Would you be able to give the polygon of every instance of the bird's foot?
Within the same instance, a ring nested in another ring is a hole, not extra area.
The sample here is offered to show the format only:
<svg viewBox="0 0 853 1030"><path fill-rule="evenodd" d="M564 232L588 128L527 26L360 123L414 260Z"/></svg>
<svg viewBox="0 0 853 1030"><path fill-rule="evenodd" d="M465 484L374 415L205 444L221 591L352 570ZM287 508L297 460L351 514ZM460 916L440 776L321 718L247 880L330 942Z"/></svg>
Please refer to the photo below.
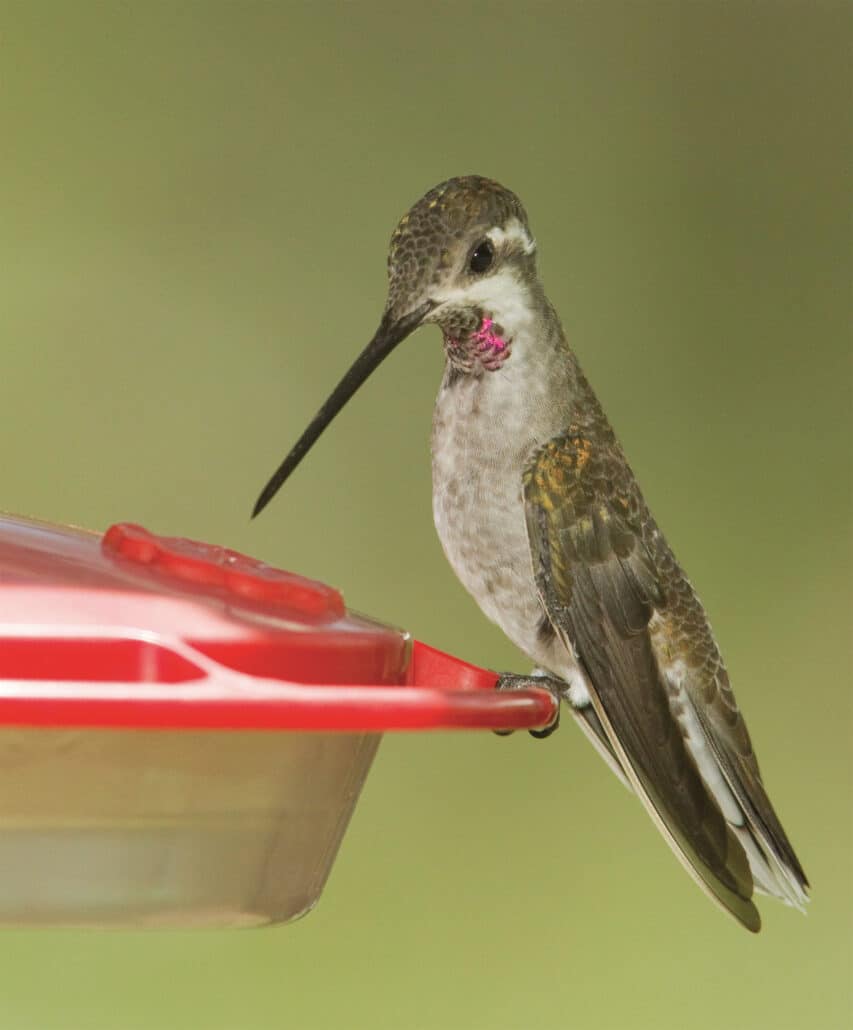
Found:
<svg viewBox="0 0 853 1030"><path fill-rule="evenodd" d="M560 680L550 676L534 674L527 676L509 673L504 673L499 676L495 689L499 691L525 690L532 689L543 689L551 693L557 703L556 714L551 723L539 730L529 730L530 735L537 739L544 739L548 737L558 728L560 721L560 702L567 690L567 684ZM513 730L494 730L498 736L509 736Z"/></svg>

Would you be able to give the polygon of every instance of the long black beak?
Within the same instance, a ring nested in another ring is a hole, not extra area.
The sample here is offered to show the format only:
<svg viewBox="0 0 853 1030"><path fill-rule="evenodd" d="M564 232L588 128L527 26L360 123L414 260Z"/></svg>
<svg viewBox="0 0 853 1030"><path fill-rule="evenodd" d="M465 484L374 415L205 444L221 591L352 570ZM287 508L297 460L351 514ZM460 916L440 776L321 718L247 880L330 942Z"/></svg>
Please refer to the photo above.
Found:
<svg viewBox="0 0 853 1030"><path fill-rule="evenodd" d="M324 430L363 383L381 363L413 330L417 328L434 305L430 300L395 321L386 314L373 338L340 381L262 491L251 514L253 518L264 509L305 456Z"/></svg>

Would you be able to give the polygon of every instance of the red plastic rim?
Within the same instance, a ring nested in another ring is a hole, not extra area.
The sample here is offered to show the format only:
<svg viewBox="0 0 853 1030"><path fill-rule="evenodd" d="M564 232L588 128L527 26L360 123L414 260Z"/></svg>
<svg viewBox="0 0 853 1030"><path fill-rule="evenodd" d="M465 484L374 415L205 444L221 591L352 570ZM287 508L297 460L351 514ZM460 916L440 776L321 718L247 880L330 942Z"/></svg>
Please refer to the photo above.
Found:
<svg viewBox="0 0 853 1030"><path fill-rule="evenodd" d="M296 684L241 675L217 666L215 675L205 674L206 657L182 646L162 651L162 643L136 641L138 645L154 648L148 657L161 673L156 682L83 682L5 678L0 681L0 726L177 730L375 732L402 730L471 729L519 730L541 728L554 720L557 705L549 693L540 689L506 692L495 692L496 675L415 641L407 685L332 685ZM131 642L124 638L119 642L124 648Z"/></svg>

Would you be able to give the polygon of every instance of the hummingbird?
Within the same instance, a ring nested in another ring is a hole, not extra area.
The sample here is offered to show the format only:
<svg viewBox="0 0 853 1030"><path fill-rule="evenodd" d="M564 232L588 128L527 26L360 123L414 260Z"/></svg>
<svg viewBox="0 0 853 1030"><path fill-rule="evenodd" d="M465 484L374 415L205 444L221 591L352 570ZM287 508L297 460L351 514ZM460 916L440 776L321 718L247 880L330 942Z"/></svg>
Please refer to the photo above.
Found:
<svg viewBox="0 0 853 1030"><path fill-rule="evenodd" d="M431 442L434 522L448 563L483 611L536 666L531 676L505 674L498 679L499 690L542 685L562 701L609 766L637 796L681 863L707 895L751 932L762 925L753 892L767 894L803 910L810 885L766 793L750 738L704 608L648 508L620 444L567 339L537 273L536 244L524 207L514 193L491 179L474 175L452 178L431 189L402 218L389 241L387 302L377 330L258 497L253 516L265 507L339 411L380 363L417 328L432 323L443 333L444 368L434 411Z"/></svg>

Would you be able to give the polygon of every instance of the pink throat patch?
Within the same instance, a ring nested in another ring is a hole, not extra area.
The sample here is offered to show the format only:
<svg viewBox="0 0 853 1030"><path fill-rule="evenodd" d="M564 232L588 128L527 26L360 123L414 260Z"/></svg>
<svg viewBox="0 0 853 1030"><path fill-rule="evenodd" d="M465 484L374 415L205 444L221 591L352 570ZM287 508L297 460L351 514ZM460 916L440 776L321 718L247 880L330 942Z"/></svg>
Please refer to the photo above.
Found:
<svg viewBox="0 0 853 1030"><path fill-rule="evenodd" d="M482 352L489 351L496 353L500 353L506 348L507 344L503 338L493 331L493 327L494 323L492 319L484 316L482 322L480 329L473 333L471 339L477 343L477 349Z"/></svg>
<svg viewBox="0 0 853 1030"><path fill-rule="evenodd" d="M499 370L510 356L512 341L502 336L500 326L496 325L493 319L483 315L479 329L460 339L445 335L445 345L448 356L455 367L468 372L480 368L490 372Z"/></svg>

